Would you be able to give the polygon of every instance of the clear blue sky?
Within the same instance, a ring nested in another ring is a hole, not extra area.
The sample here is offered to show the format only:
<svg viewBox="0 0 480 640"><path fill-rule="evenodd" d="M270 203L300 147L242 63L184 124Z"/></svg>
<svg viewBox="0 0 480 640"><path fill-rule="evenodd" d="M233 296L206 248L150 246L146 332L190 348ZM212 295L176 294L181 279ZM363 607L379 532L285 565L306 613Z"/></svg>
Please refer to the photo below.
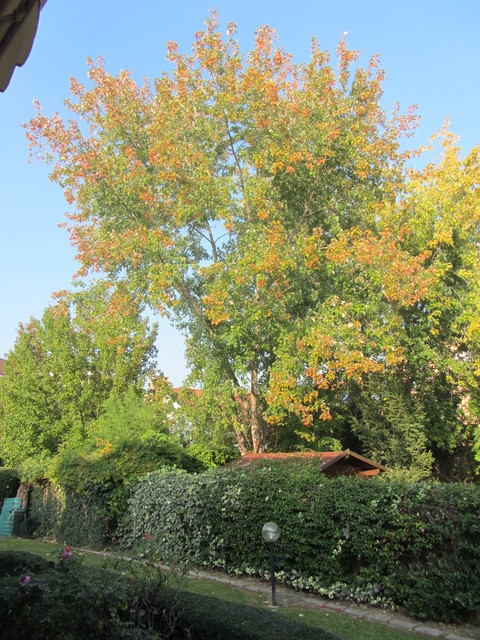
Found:
<svg viewBox="0 0 480 640"><path fill-rule="evenodd" d="M48 169L39 162L28 163L27 145L21 125L33 116L32 100L37 97L47 115L62 110L62 102L68 95L70 76L86 81L86 57L103 56L108 72L117 73L121 68L131 70L135 79L154 78L167 68L165 42L176 40L182 51L189 50L195 30L201 30L211 5L217 6L222 29L232 20L239 26L238 38L244 51L251 47L254 30L263 23L276 28L279 43L299 62L308 60L312 36L317 37L323 49L334 51L343 33L347 30L349 46L360 50L360 63L366 65L370 56L378 51L386 76L383 106L388 112L397 100L403 109L417 103L422 119L417 141L423 144L450 117L452 130L459 135L462 148L466 153L480 141L480 0L406 0L390 3L383 0L244 0L240 2L193 0L173 1L157 0L48 0L41 16L39 28L30 57L22 68L17 68L6 92L0 96L0 356L4 356L13 347L18 323L41 316L54 291L69 287L76 265L66 232L57 227L67 209L61 189L48 181ZM185 374L182 338L165 321L160 324L159 365L174 384L180 384Z"/></svg>

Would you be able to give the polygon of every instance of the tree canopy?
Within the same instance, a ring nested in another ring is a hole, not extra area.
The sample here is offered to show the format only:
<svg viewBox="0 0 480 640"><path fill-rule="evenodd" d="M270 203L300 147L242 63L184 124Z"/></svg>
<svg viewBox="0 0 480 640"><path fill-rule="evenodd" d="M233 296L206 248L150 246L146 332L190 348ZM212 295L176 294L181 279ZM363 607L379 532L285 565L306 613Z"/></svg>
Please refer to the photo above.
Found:
<svg viewBox="0 0 480 640"><path fill-rule="evenodd" d="M120 317L110 317L106 311L119 292L111 293L101 283L87 292L79 292L68 301L64 299L45 311L41 320L32 319L25 325L20 325L15 344L5 363L5 375L0 381L0 456L5 463L15 466L36 465L39 470L44 469L47 460L76 435L83 439L88 431L88 426L100 416L108 398L122 398L130 388L143 396L148 374L154 371L156 327L150 329L136 306Z"/></svg>
<svg viewBox="0 0 480 640"><path fill-rule="evenodd" d="M314 39L309 63L298 64L276 44L274 31L265 26L257 30L253 50L242 56L232 23L223 38L214 11L197 34L190 54L180 54L175 43L167 44L172 72L138 86L126 71L112 77L100 59L88 62L88 87L72 79L69 121L39 112L26 129L32 148L53 165L51 178L62 186L71 208L66 225L81 265L78 278L92 274L170 318L186 335L191 384L202 384L207 414L230 427L241 450L261 451L278 439L282 425L289 424L311 443L335 435L332 425L344 425L381 461L390 462L386 450L364 437L367 416L381 410L382 395L366 391L368 381L378 380L409 414L421 412L413 427L419 438L413 449L425 457L429 446L451 452L474 441L478 372L478 148L461 161L454 138L445 130L441 136L442 154L438 162L415 172L408 162L421 151L409 151L406 143L419 122L414 108L403 115L397 106L389 116L381 106L383 72L375 55L366 69L358 66L358 55L342 39L336 51L337 70ZM123 300L117 296L111 314L121 311Z"/></svg>

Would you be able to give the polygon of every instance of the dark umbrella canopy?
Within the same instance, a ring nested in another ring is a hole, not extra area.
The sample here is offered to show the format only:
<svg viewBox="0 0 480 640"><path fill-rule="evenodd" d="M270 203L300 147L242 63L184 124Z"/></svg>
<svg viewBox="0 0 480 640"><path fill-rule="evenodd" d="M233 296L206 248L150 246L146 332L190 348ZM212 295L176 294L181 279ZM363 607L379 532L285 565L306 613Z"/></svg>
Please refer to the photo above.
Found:
<svg viewBox="0 0 480 640"><path fill-rule="evenodd" d="M9 84L16 66L22 66L30 54L37 29L40 12L47 0L0 0L0 91L5 91Z"/></svg>

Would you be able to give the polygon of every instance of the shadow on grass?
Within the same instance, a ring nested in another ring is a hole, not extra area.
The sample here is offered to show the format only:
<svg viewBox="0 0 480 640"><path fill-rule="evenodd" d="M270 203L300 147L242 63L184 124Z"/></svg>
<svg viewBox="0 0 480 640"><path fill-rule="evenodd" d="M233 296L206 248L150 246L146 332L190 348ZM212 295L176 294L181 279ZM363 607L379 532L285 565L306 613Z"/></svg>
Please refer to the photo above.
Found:
<svg viewBox="0 0 480 640"><path fill-rule="evenodd" d="M220 600L214 597L182 592L176 596L181 613L182 621L189 626L193 638L207 638L211 640L239 639L246 640L269 640L273 638L280 640L339 640L338 636L304 623L291 620L280 615L275 611L262 610L257 607Z"/></svg>

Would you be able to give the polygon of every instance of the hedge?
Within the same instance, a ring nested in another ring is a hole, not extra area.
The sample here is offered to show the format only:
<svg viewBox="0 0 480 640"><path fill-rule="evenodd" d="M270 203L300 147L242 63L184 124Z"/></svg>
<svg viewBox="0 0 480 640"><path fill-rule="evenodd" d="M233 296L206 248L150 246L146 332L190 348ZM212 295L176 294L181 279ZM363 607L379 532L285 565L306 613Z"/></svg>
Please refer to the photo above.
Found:
<svg viewBox="0 0 480 640"><path fill-rule="evenodd" d="M30 497L29 516L31 525L29 529L33 531L35 536L54 539L62 543L78 546L87 546L93 548L102 548L111 541L112 535L111 519L107 502L110 493L106 489L102 497L101 486L85 494L65 493L55 489L52 485L46 485L42 487L36 487Z"/></svg>
<svg viewBox="0 0 480 640"><path fill-rule="evenodd" d="M480 492L477 486L403 483L341 477L330 479L322 475L315 464L271 462L253 470L218 470L199 475L189 475L180 471L165 471L152 474L133 485L119 535L124 545L133 546L148 535L158 554L166 560L181 558L211 568L219 568L237 574L268 576L268 551L260 538L263 523L273 520L279 524L282 535L275 548L278 581L326 596L391 607L401 607L417 618L444 621L468 620L480 607Z"/></svg>
<svg viewBox="0 0 480 640"><path fill-rule="evenodd" d="M4 498L8 498L15 497L17 491L20 483L20 478L17 470L12 468L0 467L0 510L1 510L3 503Z"/></svg>

